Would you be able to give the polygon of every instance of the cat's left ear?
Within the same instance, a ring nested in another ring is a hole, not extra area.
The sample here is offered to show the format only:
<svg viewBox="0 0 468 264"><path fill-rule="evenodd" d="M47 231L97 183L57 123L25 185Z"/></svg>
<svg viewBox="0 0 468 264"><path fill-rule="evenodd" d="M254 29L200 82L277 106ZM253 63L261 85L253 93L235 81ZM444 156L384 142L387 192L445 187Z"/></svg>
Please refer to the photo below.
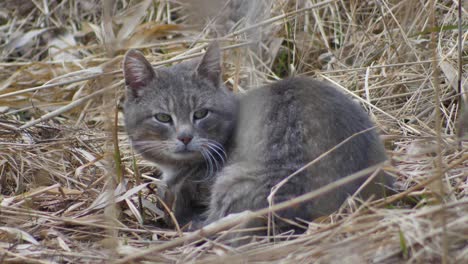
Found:
<svg viewBox="0 0 468 264"><path fill-rule="evenodd" d="M132 93L136 97L141 96L143 88L147 86L156 75L156 74L150 63L147 61L142 53L136 50L129 50L124 57L123 66L123 70L125 81L127 87Z"/></svg>
<svg viewBox="0 0 468 264"><path fill-rule="evenodd" d="M206 79L210 81L217 87L218 87L221 81L221 54L218 42L214 41L208 46L206 51L203 57L197 67L196 71L199 76Z"/></svg>

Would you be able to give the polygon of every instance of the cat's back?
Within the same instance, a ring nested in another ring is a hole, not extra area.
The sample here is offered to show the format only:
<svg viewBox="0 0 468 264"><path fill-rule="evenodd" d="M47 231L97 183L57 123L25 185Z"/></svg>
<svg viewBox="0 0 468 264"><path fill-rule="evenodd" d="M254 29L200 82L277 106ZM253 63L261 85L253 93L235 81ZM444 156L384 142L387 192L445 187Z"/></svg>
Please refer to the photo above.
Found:
<svg viewBox="0 0 468 264"><path fill-rule="evenodd" d="M263 87L249 91L245 96L241 97L241 103L244 108L252 109L258 109L257 105L262 107L262 112L269 111L285 111L284 106L289 105L291 109L295 111L294 114L302 114L306 112L309 114L323 114L322 118L331 116L337 113L346 112L363 116L367 119L367 115L362 108L333 86L321 81L306 77L294 77L278 81ZM301 109L292 109L299 105Z"/></svg>
<svg viewBox="0 0 468 264"><path fill-rule="evenodd" d="M260 88L250 90L246 95L241 97L242 108L247 112L260 114L268 112L284 112L290 117L290 115L308 115L313 119L318 119L319 114L321 119L333 116L337 114L344 114L345 112L363 117L367 120L367 114L356 104L335 87L324 82L305 77L294 77L278 81Z"/></svg>
<svg viewBox="0 0 468 264"><path fill-rule="evenodd" d="M288 156L300 163L304 163L333 147L354 134L370 128L374 126L367 114L360 106L331 85L313 79L300 77L286 79L248 92L240 101L241 107L237 137L237 142L243 142L244 157L259 159L268 162L283 160ZM356 139L353 145L341 149L346 152L362 149L370 151L378 161L385 160L385 154L374 128Z"/></svg>

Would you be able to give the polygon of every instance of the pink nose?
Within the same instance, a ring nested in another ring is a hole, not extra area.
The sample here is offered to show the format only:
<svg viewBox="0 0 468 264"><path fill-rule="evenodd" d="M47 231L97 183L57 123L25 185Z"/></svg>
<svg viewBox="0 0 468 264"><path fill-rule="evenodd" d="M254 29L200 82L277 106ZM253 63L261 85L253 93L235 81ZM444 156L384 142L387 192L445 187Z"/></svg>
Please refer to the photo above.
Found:
<svg viewBox="0 0 468 264"><path fill-rule="evenodd" d="M178 140L182 142L186 145L189 144L192 139L192 137L186 136L184 137L178 137Z"/></svg>

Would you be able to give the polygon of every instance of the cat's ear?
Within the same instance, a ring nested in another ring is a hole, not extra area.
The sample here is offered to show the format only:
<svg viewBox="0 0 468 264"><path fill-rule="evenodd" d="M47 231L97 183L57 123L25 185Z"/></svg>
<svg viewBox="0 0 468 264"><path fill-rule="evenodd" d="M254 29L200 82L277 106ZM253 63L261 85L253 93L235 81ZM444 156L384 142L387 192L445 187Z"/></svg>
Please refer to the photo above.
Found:
<svg viewBox="0 0 468 264"><path fill-rule="evenodd" d="M198 75L203 78L207 79L213 83L217 87L221 81L221 54L220 49L218 43L215 41L208 46L206 51L200 62L197 67L196 71Z"/></svg>
<svg viewBox="0 0 468 264"><path fill-rule="evenodd" d="M150 63L146 60L144 56L140 51L134 50L129 50L125 55L123 63L123 69L125 81L127 87L136 97L141 96L141 92L142 88L150 82L154 78L156 74Z"/></svg>

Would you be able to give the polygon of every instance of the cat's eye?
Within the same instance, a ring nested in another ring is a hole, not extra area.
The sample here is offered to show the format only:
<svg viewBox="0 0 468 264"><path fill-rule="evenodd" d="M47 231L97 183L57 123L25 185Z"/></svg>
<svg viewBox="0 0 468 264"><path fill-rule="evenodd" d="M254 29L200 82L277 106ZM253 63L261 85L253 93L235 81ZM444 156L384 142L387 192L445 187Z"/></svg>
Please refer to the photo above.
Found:
<svg viewBox="0 0 468 264"><path fill-rule="evenodd" d="M153 116L157 119L155 120L157 120L164 123L168 123L172 121L172 119L170 115L168 114L162 113L158 113Z"/></svg>
<svg viewBox="0 0 468 264"><path fill-rule="evenodd" d="M209 111L206 109L200 109L202 110L195 111L193 117L194 115L194 119L199 120L197 119L201 119L205 117L206 117Z"/></svg>

